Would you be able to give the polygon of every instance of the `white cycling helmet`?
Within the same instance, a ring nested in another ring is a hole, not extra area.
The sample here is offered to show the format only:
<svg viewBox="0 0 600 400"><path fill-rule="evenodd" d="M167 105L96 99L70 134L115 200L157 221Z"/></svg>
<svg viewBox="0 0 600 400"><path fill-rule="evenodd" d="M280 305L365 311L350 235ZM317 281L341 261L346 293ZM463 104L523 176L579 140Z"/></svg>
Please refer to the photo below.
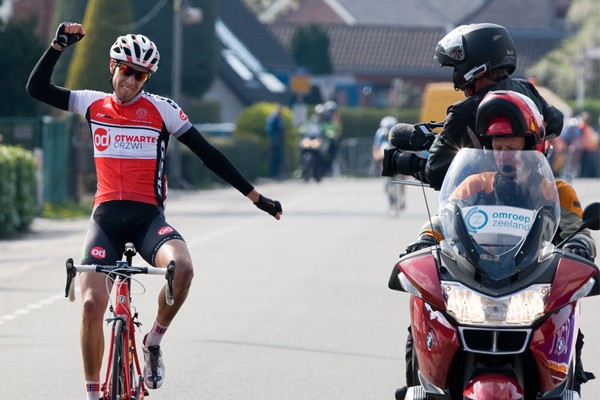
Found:
<svg viewBox="0 0 600 400"><path fill-rule="evenodd" d="M140 34L128 34L123 36L118 37L116 41L112 46L110 50L110 56L113 60L128 62L147 69L153 73L157 72L160 56L155 44L145 36Z"/></svg>
<svg viewBox="0 0 600 400"><path fill-rule="evenodd" d="M398 124L398 120L395 117L391 116L386 116L384 117L383 117L380 123L380 127L388 130L391 129L394 125Z"/></svg>

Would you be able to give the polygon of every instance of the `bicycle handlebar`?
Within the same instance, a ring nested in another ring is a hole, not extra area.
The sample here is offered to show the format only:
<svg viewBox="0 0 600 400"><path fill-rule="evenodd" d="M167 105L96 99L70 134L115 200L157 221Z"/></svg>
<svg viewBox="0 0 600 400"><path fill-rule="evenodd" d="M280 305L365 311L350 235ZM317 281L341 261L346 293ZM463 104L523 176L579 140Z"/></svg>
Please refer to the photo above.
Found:
<svg viewBox="0 0 600 400"><path fill-rule="evenodd" d="M66 262L66 266L67 280L65 290L65 297L68 297L71 302L75 301L75 296L73 280L77 272L90 272L110 274L122 273L128 275L142 274L155 275L164 275L167 281L166 300L167 305L174 305L173 290L173 282L175 266L175 262L172 260L166 268L159 268L148 266L144 267L138 266L131 266L124 263L121 265L100 265L96 264L86 265L78 265L74 264L73 259L69 258Z"/></svg>

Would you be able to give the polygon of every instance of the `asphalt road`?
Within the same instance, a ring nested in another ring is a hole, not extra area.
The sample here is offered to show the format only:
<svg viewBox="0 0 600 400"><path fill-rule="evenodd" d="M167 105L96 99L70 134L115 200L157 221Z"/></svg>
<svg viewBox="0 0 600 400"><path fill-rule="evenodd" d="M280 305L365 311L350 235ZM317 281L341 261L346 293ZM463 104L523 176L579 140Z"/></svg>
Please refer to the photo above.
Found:
<svg viewBox="0 0 600 400"><path fill-rule="evenodd" d="M285 211L280 222L257 210L233 188L188 193L174 192L167 206L167 219L183 233L193 255L196 273L190 296L162 342L168 377L162 389L151 392L150 399L225 399L238 398L254 400L283 399L393 399L394 390L404 379L403 351L407 324L407 295L387 289L387 282L398 253L411 241L427 216L421 188L408 187L407 208L398 219L388 218L382 179L328 179L319 184L294 181L280 183L264 182L256 187L267 196L281 200ZM35 220L33 232L17 240L0 241L0 399L84 399L83 380L79 350L80 302L70 303L64 297L64 260L68 257L78 258L88 222L86 218L69 221ZM594 310L600 308L600 296L582 302L582 329L586 336L584 359L585 367L600 376L600 317ZM156 295L162 283L158 277L141 277L147 292L133 297L143 324L141 337L153 323L156 310ZM600 200L600 179L574 182L584 204ZM600 378L584 386L584 397L600 398ZM427 195L435 209L438 193L428 190ZM600 245L600 234L593 234Z"/></svg>

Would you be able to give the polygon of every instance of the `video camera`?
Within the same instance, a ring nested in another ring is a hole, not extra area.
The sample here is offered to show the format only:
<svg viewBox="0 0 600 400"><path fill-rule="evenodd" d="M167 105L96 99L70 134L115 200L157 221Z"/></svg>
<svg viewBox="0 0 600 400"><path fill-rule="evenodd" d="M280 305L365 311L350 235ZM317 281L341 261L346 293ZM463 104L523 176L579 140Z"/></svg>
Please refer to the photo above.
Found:
<svg viewBox="0 0 600 400"><path fill-rule="evenodd" d="M394 147L389 148L384 151L383 168L382 175L392 177L399 174L412 176L421 181L426 183L425 167L427 160L414 153L429 149L435 138L434 128L442 127L444 123L430 122L428 123L419 123L414 125L403 123L396 124L390 131L388 135L390 145Z"/></svg>

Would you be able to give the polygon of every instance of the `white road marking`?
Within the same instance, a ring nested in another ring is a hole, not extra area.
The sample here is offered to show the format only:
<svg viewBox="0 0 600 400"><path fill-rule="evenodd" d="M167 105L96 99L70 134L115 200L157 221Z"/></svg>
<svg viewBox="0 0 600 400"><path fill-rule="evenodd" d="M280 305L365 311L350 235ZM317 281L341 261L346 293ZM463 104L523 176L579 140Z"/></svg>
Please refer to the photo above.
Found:
<svg viewBox="0 0 600 400"><path fill-rule="evenodd" d="M0 325L7 321L12 321L16 319L21 316L26 315L33 311L38 310L48 305L52 304L56 300L64 298L64 295L60 294L57 294L28 305L23 308L18 309L9 314L4 315L0 317Z"/></svg>

